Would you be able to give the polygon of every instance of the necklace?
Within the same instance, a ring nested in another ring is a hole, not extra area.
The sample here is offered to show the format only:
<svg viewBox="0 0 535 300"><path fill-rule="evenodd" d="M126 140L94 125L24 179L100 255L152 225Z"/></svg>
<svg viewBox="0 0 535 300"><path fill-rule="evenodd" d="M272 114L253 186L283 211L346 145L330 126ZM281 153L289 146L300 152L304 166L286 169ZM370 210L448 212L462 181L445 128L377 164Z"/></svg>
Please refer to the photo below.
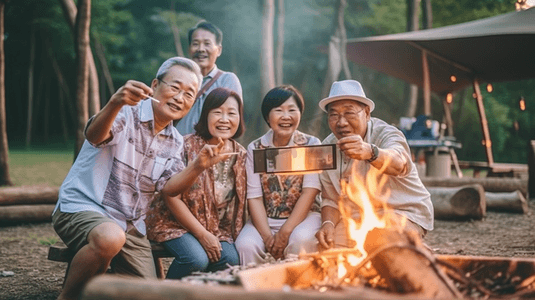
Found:
<svg viewBox="0 0 535 300"><path fill-rule="evenodd" d="M227 159L212 166L212 170L214 175L214 180L217 181L221 182L223 185L227 185L228 179L229 167L231 162L231 158L227 158Z"/></svg>

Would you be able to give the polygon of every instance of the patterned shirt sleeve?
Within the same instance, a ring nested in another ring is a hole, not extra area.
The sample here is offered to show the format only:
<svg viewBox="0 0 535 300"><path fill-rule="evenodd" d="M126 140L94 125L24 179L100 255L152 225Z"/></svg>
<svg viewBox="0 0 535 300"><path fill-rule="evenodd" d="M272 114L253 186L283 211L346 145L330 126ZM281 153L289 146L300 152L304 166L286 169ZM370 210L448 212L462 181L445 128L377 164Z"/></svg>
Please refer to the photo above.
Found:
<svg viewBox="0 0 535 300"><path fill-rule="evenodd" d="M123 106L114 121L111 130L111 136L104 141L98 144L91 143L88 139L88 141L92 146L97 148L101 148L114 145L118 143L124 135L125 130L127 126L126 125L131 117L132 111L131 113L132 107L128 106ZM90 118L86 124L84 131L84 136L86 136L87 130L90 125L93 121L96 115Z"/></svg>
<svg viewBox="0 0 535 300"><path fill-rule="evenodd" d="M165 170L162 174L158 180L155 185L155 189L158 193L161 191L169 179L174 175L180 172L185 168L184 159L183 141L177 141L178 146L174 156L173 156L167 161Z"/></svg>

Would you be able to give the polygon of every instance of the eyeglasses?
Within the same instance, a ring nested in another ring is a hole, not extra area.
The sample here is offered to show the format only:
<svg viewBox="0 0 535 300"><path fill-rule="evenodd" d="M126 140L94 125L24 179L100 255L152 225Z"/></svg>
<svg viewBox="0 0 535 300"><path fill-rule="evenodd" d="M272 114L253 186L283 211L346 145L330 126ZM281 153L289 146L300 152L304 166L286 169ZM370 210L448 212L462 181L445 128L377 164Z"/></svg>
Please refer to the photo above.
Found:
<svg viewBox="0 0 535 300"><path fill-rule="evenodd" d="M357 120L358 118L359 113L363 111L365 109L363 108L357 111L351 110L345 112L341 114L334 112L332 112L328 113L328 118L330 122L338 122L342 117L349 121Z"/></svg>
<svg viewBox="0 0 535 300"><path fill-rule="evenodd" d="M191 92L186 91L175 85L167 83L167 82L161 79L157 79L161 82L165 84L170 87L172 94L173 92L173 97L182 93L187 100L191 100L195 99L195 95Z"/></svg>

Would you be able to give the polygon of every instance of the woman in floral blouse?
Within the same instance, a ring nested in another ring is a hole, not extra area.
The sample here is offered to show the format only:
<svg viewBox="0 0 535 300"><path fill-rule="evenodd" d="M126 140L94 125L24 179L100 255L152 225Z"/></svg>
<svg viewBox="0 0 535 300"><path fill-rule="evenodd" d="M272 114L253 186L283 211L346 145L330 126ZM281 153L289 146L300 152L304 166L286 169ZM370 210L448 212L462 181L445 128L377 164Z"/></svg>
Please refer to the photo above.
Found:
<svg viewBox="0 0 535 300"><path fill-rule="evenodd" d="M153 201L146 220L149 239L162 243L175 257L167 274L167 278L181 278L195 271L214 271L224 269L229 265L239 265L239 256L233 243L243 226L245 214L246 185L245 162L246 153L244 148L234 140L244 132L242 101L236 93L226 88L216 88L208 95L203 106L199 121L195 128L195 134L184 136L184 160L187 167L184 171L171 178L162 191L162 197Z"/></svg>
<svg viewBox="0 0 535 300"><path fill-rule="evenodd" d="M320 139L297 130L304 107L304 101L300 93L292 86L281 86L273 89L267 93L263 100L261 108L264 119L271 129L263 136L249 144L247 151L247 195L250 219L245 225L236 242L236 246L240 255L241 264L258 263L264 263L268 257L267 252L277 259L285 257L289 254L298 254L302 251L308 252L317 251L317 241L314 235L320 226L321 220L319 212L319 194L321 187L318 174L295 175L253 174L253 150L272 147L277 147L311 145L320 145Z"/></svg>

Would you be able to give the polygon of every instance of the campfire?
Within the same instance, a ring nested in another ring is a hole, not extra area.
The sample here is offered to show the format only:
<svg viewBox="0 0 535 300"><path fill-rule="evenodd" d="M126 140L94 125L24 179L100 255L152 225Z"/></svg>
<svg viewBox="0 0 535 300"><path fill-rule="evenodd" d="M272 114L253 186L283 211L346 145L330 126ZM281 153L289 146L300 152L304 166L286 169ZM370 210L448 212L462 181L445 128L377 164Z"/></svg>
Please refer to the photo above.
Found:
<svg viewBox="0 0 535 300"><path fill-rule="evenodd" d="M457 298L485 299L507 295L520 296L526 294L533 296L535 289L535 261L509 259L434 255L430 249L424 244L419 233L406 227L407 220L394 215L385 205L389 192L385 187L385 182L381 181L380 171L372 169L364 179L353 176L351 181L343 180L341 185L344 196L354 205L339 207L347 228L347 235L353 243L354 248L339 248L316 253L302 254L299 261L276 266L242 271L238 275L242 285L248 290L289 288L303 290L315 290L320 292L352 290L356 288L366 289L371 288L386 292L428 298L448 299Z"/></svg>

